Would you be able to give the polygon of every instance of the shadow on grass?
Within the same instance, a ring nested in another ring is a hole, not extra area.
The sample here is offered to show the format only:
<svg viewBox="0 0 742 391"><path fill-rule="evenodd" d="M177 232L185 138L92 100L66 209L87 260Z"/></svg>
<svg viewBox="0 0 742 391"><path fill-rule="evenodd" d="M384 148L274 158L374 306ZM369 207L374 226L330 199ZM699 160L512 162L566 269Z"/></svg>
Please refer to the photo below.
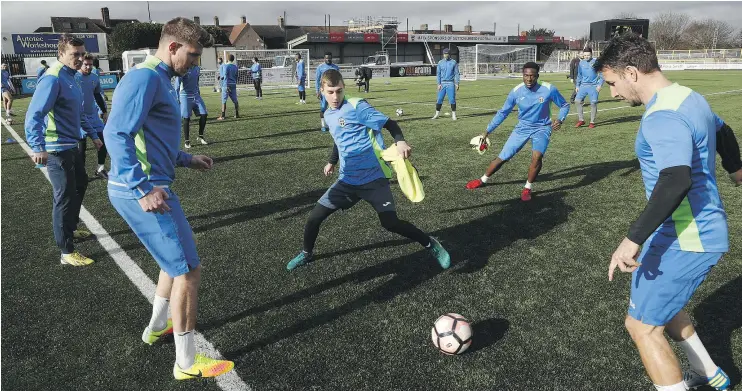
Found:
<svg viewBox="0 0 742 391"><path fill-rule="evenodd" d="M499 318L490 318L472 324L472 343L466 353L467 354L475 353L477 351L487 348L503 338L509 329L510 323L508 320Z"/></svg>
<svg viewBox="0 0 742 391"><path fill-rule="evenodd" d="M349 274L246 309L228 317L199 325L199 330L211 330L256 314L294 303L348 283L360 284L377 279L387 281L361 295L329 310L318 313L306 319L301 319L294 324L236 350L225 352L227 358L236 359L250 352L331 322L375 302L385 302L404 292L414 289L427 281L444 272L427 250L421 249L414 253L369 266ZM491 255L521 239L532 239L544 234L565 222L572 208L563 201L564 193L553 193L530 203L523 203L519 199L504 201L498 211L466 223L436 231L431 234L438 238L450 252L456 272L474 272L486 266ZM408 242L406 240L391 240L325 255L306 267L323 267L319 260L332 257L348 258L342 256ZM300 274L302 269L296 269L293 273ZM493 332L492 341L497 334Z"/></svg>
<svg viewBox="0 0 742 391"><path fill-rule="evenodd" d="M728 374L732 385L738 385L742 380L742 376L734 361L732 334L742 327L742 277L737 277L724 285L700 303L693 312L693 316L698 323L699 334L715 363ZM703 389L713 390L707 387Z"/></svg>

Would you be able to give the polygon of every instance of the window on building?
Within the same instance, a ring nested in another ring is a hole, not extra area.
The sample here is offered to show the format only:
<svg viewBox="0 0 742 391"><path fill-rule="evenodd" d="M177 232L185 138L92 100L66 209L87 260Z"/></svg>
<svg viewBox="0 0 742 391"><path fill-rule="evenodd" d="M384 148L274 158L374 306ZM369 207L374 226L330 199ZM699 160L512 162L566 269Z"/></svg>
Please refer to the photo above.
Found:
<svg viewBox="0 0 742 391"><path fill-rule="evenodd" d="M71 29L72 28L72 24L69 22L63 22L63 28L67 29Z"/></svg>
<svg viewBox="0 0 742 391"><path fill-rule="evenodd" d="M81 29L87 29L87 24L88 23L82 22L78 24L78 27Z"/></svg>

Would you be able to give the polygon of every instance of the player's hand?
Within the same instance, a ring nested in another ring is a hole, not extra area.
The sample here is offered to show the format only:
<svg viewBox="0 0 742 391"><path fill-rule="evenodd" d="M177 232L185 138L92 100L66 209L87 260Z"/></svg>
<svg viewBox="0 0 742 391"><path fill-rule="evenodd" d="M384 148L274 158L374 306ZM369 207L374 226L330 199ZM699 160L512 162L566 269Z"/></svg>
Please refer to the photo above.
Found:
<svg viewBox="0 0 742 391"><path fill-rule="evenodd" d="M318 91L316 94L317 99L320 99L321 93Z"/></svg>
<svg viewBox="0 0 742 391"><path fill-rule="evenodd" d="M323 171L325 176L328 177L334 173L334 167L336 166L330 163L327 163Z"/></svg>
<svg viewBox="0 0 742 391"><path fill-rule="evenodd" d="M402 155L404 159L408 159L411 154L411 147L405 142L407 141L399 141L396 143L398 152Z"/></svg>
<svg viewBox="0 0 742 391"><path fill-rule="evenodd" d="M460 86L461 85L456 85L456 91L458 91Z"/></svg>
<svg viewBox="0 0 742 391"><path fill-rule="evenodd" d="M598 86L597 88L596 86L596 91L599 93L602 87Z"/></svg>
<svg viewBox="0 0 742 391"><path fill-rule="evenodd" d="M99 139L94 139L93 142L96 148L96 150L100 150L103 146L103 142Z"/></svg>
<svg viewBox="0 0 742 391"><path fill-rule="evenodd" d="M579 87L577 87L576 89L575 87L575 92L579 92Z"/></svg>
<svg viewBox="0 0 742 391"><path fill-rule="evenodd" d="M560 130L561 126L563 122L559 120L555 120L557 121L553 121L552 125L552 129L553 131L557 131Z"/></svg>
<svg viewBox="0 0 742 391"><path fill-rule="evenodd" d="M736 186L738 186L742 185L742 169L739 170L733 173L729 174L729 176L733 183L735 183Z"/></svg>
<svg viewBox="0 0 742 391"><path fill-rule="evenodd" d="M442 89L442 85L439 84L437 87L437 91L441 91Z"/></svg>
<svg viewBox="0 0 742 391"><path fill-rule="evenodd" d="M213 160L207 156L203 155L193 155L189 167L189 168L204 171L211 169L213 165Z"/></svg>
<svg viewBox="0 0 742 391"><path fill-rule="evenodd" d="M101 120L105 123L107 122L108 112L103 112L101 116Z"/></svg>
<svg viewBox="0 0 742 391"><path fill-rule="evenodd" d="M36 164L41 164L46 165L48 158L48 153L44 151L42 152L35 152L32 157L33 162Z"/></svg>
<svg viewBox="0 0 742 391"><path fill-rule="evenodd" d="M170 207L167 205L166 201L169 197L166 191L159 187L155 187L148 193L143 197L138 200L140 205L145 212L151 212L163 214L166 212L170 211Z"/></svg>
<svg viewBox="0 0 742 391"><path fill-rule="evenodd" d="M609 281L613 281L613 275L617 267L623 272L632 272L640 266L640 264L636 262L639 252L640 246L627 238L624 239L612 255L608 273Z"/></svg>

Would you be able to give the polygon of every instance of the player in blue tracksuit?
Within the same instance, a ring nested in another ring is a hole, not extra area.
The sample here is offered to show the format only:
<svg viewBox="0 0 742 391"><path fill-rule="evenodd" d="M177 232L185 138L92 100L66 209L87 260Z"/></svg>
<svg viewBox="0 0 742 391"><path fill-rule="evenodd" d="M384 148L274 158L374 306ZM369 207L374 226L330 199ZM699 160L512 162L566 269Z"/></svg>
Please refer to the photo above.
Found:
<svg viewBox="0 0 742 391"><path fill-rule="evenodd" d="M205 138L205 129L208 113L204 102L200 94L199 81L201 68L198 66L193 66L183 77L176 76L174 83L175 90L179 92L180 112L182 123L183 132L185 140L184 145L186 149L191 148L190 139L190 122L191 112L196 113L199 117L199 126L198 141L204 145L208 144Z"/></svg>
<svg viewBox="0 0 742 391"><path fill-rule="evenodd" d="M532 157L527 180L521 195L522 201L531 201L532 185L535 181L542 167L542 159L548 147L552 130L559 130L569 111L570 106L555 86L545 82L538 82L539 74L539 65L530 61L523 66L523 83L515 87L508 95L502 108L494 117L487 127L486 133L482 136L485 138L501 124L514 108L518 107L518 123L496 159L491 162L483 177L468 182L466 186L470 190L481 186L522 148L530 138L532 145ZM551 102L560 108L556 121L551 121Z"/></svg>
<svg viewBox="0 0 742 391"><path fill-rule="evenodd" d="M305 90L306 86L306 77L307 73L306 68L306 64L302 57L301 53L296 53L295 57L296 61L296 71L297 89L299 96L299 102L296 104L306 104L306 94Z"/></svg>
<svg viewBox="0 0 742 391"><path fill-rule="evenodd" d="M316 80L316 95L320 102L321 131L327 131L328 129L324 118L324 114L328 107L328 105L325 99L324 95L321 94L320 89L320 82L321 78L325 71L332 69L339 70L338 66L332 62L332 53L328 51L324 55L324 60L325 62L317 67L315 78Z"/></svg>
<svg viewBox="0 0 742 391"><path fill-rule="evenodd" d="M640 164L647 202L643 211L630 227L626 236L612 255L607 277L612 281L616 268L631 273L631 290L625 326L636 345L649 376L658 390L679 391L709 385L718 390L727 390L730 385L729 377L713 361L700 339L688 314L683 310L696 290L730 247L726 216L716 183L715 150L720 151L723 159L728 159L729 146L718 149L717 143L729 143L729 135L719 136L717 117L703 97L692 90L669 81L660 70L655 50L647 40L633 33L627 33L611 40L595 64L595 69L602 72L614 98L623 98L632 106L646 105L646 109L636 136L635 149ZM690 370L683 375L680 364L664 333L679 343L689 360Z"/></svg>
<svg viewBox="0 0 742 391"><path fill-rule="evenodd" d="M235 108L235 118L239 118L239 106L237 96L237 89L236 87L237 83L238 67L234 63L235 59L234 55L229 55L229 61L221 65L219 71L222 93L222 108L221 115L217 120L222 120L226 118L226 103L228 98L232 100Z"/></svg>
<svg viewBox="0 0 742 391"><path fill-rule="evenodd" d="M75 77L80 86L83 96L83 107L82 112L83 122L87 123L97 134L103 144L97 151L97 159L98 167L96 171L96 176L107 180L108 176L105 167L105 161L107 153L103 136L104 123L99 112L105 117L107 110L102 94L99 77L94 71L92 54L87 53L84 57L82 67ZM83 166L85 167L87 143L84 135L79 144Z"/></svg>
<svg viewBox="0 0 742 391"><path fill-rule="evenodd" d="M12 93L14 92L14 88L11 81L11 76L8 67L7 63L3 63L1 72L2 78L0 86L1 86L2 97L3 103L3 107L5 110L7 118L13 115L12 110L11 111L13 102Z"/></svg>
<svg viewBox="0 0 742 391"><path fill-rule="evenodd" d="M213 163L209 157L197 155L193 156L179 150L181 117L176 92L171 82L172 77L185 75L191 67L196 65L204 47L213 44L213 37L192 21L184 18L175 18L163 26L157 52L128 72L114 92L112 110L104 131L112 162L108 184L108 192L111 203L158 263L160 270L150 322L142 334L143 343L152 344L167 334L174 334L176 358L172 373L176 380L194 379L217 376L233 369L233 362L212 359L195 353L195 333L199 282L201 278L201 268L192 231L176 194L170 186L174 180L176 166L202 170L210 169ZM172 320L168 319L168 306L172 311Z"/></svg>
<svg viewBox="0 0 742 391"><path fill-rule="evenodd" d="M45 60L41 60L41 65L37 70L36 72L37 80L41 78L43 75L49 68L46 61Z"/></svg>
<svg viewBox="0 0 742 391"><path fill-rule="evenodd" d="M460 76L458 64L454 59L450 58L449 49L447 48L443 50L443 58L437 65L437 84L438 92L436 104L436 111L432 119L437 119L439 116L444 97L448 96L448 100L452 111L452 120L456 120L456 102L455 95L459 88L460 80Z"/></svg>
<svg viewBox="0 0 742 391"><path fill-rule="evenodd" d="M313 260L313 250L322 222L337 210L347 210L361 200L368 202L375 210L382 225L385 229L416 241L429 250L444 270L450 266L450 256L437 240L426 234L412 224L398 218L389 182L391 175L391 169L380 155L385 145L380 129L385 128L389 130L396 142L396 148L403 157L407 158L412 150L404 139L402 132L397 123L378 111L364 100L344 97L344 82L340 71L332 68L324 73L320 82L320 89L328 105L326 119L334 142L330 160L323 170L326 176L332 175L336 164L340 163L338 179L321 198L310 214L304 230L303 250L287 264L287 270L292 270Z"/></svg>
<svg viewBox="0 0 742 391"><path fill-rule="evenodd" d="M96 74L99 78L101 76L100 73L100 68L99 59L96 57L94 57L93 64L93 68L92 73ZM101 88L101 95L104 99L105 107L107 111L107 104L108 98L105 92L106 91ZM99 114L102 118L103 115L103 111L99 109Z"/></svg>
<svg viewBox="0 0 742 391"><path fill-rule="evenodd" d="M81 39L64 33L59 39L58 48L58 62L48 69L43 77L38 81L25 117L25 131L27 143L33 151L33 161L37 164L46 164L49 178L53 188L53 213L52 218L55 241L61 252L60 263L76 266L88 265L95 262L75 251L74 240L92 236L89 231L77 228L82 201L87 187L88 179L78 146L81 136L81 126L99 149L102 145L96 131L87 124L82 113L83 95L75 76L82 63L85 52L84 43Z"/></svg>
<svg viewBox="0 0 742 391"><path fill-rule="evenodd" d="M253 57L253 64L251 65L250 72L252 77L255 90L256 94L256 99L261 100L262 98L262 68L259 62L257 57Z"/></svg>
<svg viewBox="0 0 742 391"><path fill-rule="evenodd" d="M585 124L584 118L583 103L585 98L589 96L591 108L591 114L589 128L594 128L597 112L598 96L604 81L602 75L593 68L596 61L592 56L592 50L589 48L585 48L582 53L582 58L579 63L577 69L577 73L575 81L577 93L575 99L578 109L578 121L575 127L580 127Z"/></svg>

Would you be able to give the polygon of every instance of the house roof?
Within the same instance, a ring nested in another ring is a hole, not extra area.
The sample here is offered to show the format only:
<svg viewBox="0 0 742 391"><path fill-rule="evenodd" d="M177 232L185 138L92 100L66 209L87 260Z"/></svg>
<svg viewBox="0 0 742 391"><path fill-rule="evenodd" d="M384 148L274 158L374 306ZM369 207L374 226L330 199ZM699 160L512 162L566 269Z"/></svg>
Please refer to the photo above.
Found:
<svg viewBox="0 0 742 391"><path fill-rule="evenodd" d="M51 27L39 27L33 32L36 33L52 33L53 31Z"/></svg>
<svg viewBox="0 0 742 391"><path fill-rule="evenodd" d="M57 33L107 33L91 19L86 17L51 17L52 30Z"/></svg>
<svg viewBox="0 0 742 391"><path fill-rule="evenodd" d="M264 39L274 39L278 38L282 39L285 37L288 41L309 33L326 32L328 27L324 26L286 26L285 30L277 25L252 25L253 28L260 37ZM347 32L347 26L331 26L331 32Z"/></svg>

